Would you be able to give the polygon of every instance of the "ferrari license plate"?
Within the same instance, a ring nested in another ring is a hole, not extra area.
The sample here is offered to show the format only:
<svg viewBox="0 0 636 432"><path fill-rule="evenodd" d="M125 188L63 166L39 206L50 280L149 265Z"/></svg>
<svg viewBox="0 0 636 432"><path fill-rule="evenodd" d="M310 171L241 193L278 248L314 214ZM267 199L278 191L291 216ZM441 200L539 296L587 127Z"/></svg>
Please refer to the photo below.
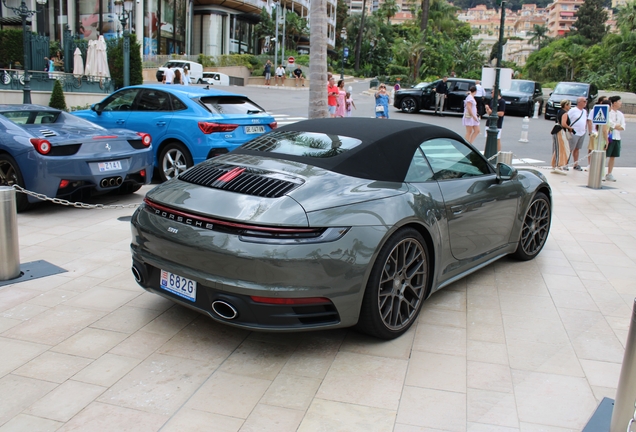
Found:
<svg viewBox="0 0 636 432"><path fill-rule="evenodd" d="M98 163L99 171L101 172L105 172L117 170L121 170L122 168L121 161L110 161L106 162L102 162Z"/></svg>
<svg viewBox="0 0 636 432"><path fill-rule="evenodd" d="M264 126L245 126L245 133L248 134L252 134L263 133L266 131L265 130Z"/></svg>
<svg viewBox="0 0 636 432"><path fill-rule="evenodd" d="M190 279L165 271L161 269L160 287L170 292L194 302L196 299L196 282Z"/></svg>

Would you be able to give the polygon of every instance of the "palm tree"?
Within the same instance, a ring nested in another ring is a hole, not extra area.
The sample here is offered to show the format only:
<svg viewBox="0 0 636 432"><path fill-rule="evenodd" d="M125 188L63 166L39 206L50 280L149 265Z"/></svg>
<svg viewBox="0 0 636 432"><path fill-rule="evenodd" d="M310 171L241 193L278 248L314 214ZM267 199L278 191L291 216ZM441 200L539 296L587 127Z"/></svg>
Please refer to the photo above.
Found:
<svg viewBox="0 0 636 432"><path fill-rule="evenodd" d="M532 31L528 33L533 36L529 41L531 44L536 42L538 48L540 49L543 47L541 42L547 38L548 30L547 26L543 25L539 25L535 24Z"/></svg>
<svg viewBox="0 0 636 432"><path fill-rule="evenodd" d="M309 111L308 116L310 119L328 117L327 96L326 90L327 84L327 4L326 0L312 0L310 3L310 57L309 74L310 80L309 93Z"/></svg>
<svg viewBox="0 0 636 432"><path fill-rule="evenodd" d="M423 53L427 46L425 42L418 38L414 41L408 40L404 40L395 47L395 54L403 59L405 59L410 69L410 74L414 82L418 80L419 66L420 68Z"/></svg>
<svg viewBox="0 0 636 432"><path fill-rule="evenodd" d="M365 19L366 13L366 0L363 0L361 19L356 42L355 64L354 67L355 71L358 72L360 67L360 59L362 40L362 34L364 30Z"/></svg>
<svg viewBox="0 0 636 432"><path fill-rule="evenodd" d="M395 0L386 0L379 6L379 13L387 18L387 25L391 25L390 20L400 9Z"/></svg>
<svg viewBox="0 0 636 432"><path fill-rule="evenodd" d="M631 1L619 10L619 13L617 22L619 28L623 29L627 32L631 32L636 30L636 1Z"/></svg>
<svg viewBox="0 0 636 432"><path fill-rule="evenodd" d="M457 24L456 14L457 8L445 0L431 0L429 10L429 21L432 21L432 30L435 31L445 33L451 33L456 28Z"/></svg>
<svg viewBox="0 0 636 432"><path fill-rule="evenodd" d="M581 69L585 68L586 60L586 50L584 46L573 44L566 49L567 50L556 52L553 57L553 58L557 66L563 66L566 70L566 79L573 81L575 81L575 76ZM569 79L567 76L569 71Z"/></svg>

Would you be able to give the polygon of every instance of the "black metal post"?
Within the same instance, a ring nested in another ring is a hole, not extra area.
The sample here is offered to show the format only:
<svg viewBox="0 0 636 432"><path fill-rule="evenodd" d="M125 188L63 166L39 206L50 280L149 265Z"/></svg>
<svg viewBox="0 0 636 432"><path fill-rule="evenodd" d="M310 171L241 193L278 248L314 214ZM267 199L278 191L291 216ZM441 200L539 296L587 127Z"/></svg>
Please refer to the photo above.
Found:
<svg viewBox="0 0 636 432"><path fill-rule="evenodd" d="M126 28L123 35L124 39L123 44L123 52L124 56L123 63L123 84L125 88L130 85L130 36L129 32Z"/></svg>
<svg viewBox="0 0 636 432"><path fill-rule="evenodd" d="M498 98L500 91L499 87L500 73L503 49L503 45L505 22L505 7L506 1L501 1L501 15L497 58L495 82L493 87L491 105L492 111L489 117L489 127L487 131L487 137L484 155L489 159L497 153L497 137L498 133L497 124L498 117L497 112L498 102Z"/></svg>
<svg viewBox="0 0 636 432"><path fill-rule="evenodd" d="M344 80L344 75L345 57L345 47L343 46L342 64L340 79L343 80Z"/></svg>

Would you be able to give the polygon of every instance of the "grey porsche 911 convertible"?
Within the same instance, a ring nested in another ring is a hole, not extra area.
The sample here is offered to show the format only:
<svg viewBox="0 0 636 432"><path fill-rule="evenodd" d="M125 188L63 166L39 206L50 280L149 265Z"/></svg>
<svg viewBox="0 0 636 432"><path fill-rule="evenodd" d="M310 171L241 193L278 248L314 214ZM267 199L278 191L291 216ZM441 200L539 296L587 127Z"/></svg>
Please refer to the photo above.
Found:
<svg viewBox="0 0 636 432"><path fill-rule="evenodd" d="M493 167L482 154L452 131L437 126L406 121L359 118L309 120L285 126L247 142L233 152L205 161L150 191L132 218L133 275L142 288L209 315L214 320L248 329L270 331L297 331L355 326L361 331L384 339L399 337L413 324L426 298L436 291L508 254L522 260L534 259L546 244L551 222L551 190L543 174L532 170L518 170L503 163Z"/></svg>

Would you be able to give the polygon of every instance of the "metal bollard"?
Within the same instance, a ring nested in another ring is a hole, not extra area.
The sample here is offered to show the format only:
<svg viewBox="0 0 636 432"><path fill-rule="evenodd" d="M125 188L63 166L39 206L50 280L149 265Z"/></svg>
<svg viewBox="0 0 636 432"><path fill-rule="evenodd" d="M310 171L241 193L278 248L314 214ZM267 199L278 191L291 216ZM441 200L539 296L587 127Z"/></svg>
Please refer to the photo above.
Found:
<svg viewBox="0 0 636 432"><path fill-rule="evenodd" d="M625 431L626 426L634 417L634 406L636 399L636 368L636 300L635 298L630 326L626 343L624 356L622 364L610 426L610 432L621 432Z"/></svg>
<svg viewBox="0 0 636 432"><path fill-rule="evenodd" d="M523 120L522 127L521 137L518 142L524 142L524 143L528 142L529 123L529 119L526 115Z"/></svg>
<svg viewBox="0 0 636 432"><path fill-rule="evenodd" d="M589 168L588 185L589 188L600 189L604 170L606 155L605 151L599 150L593 150L591 153L591 160Z"/></svg>
<svg viewBox="0 0 636 432"><path fill-rule="evenodd" d="M0 281L10 280L20 276L20 266L18 240L17 218L16 193L12 187L4 186L0 186Z"/></svg>
<svg viewBox="0 0 636 432"><path fill-rule="evenodd" d="M496 163L503 163L508 165L512 165L512 161L513 153L511 152L500 152L497 154L497 158Z"/></svg>

